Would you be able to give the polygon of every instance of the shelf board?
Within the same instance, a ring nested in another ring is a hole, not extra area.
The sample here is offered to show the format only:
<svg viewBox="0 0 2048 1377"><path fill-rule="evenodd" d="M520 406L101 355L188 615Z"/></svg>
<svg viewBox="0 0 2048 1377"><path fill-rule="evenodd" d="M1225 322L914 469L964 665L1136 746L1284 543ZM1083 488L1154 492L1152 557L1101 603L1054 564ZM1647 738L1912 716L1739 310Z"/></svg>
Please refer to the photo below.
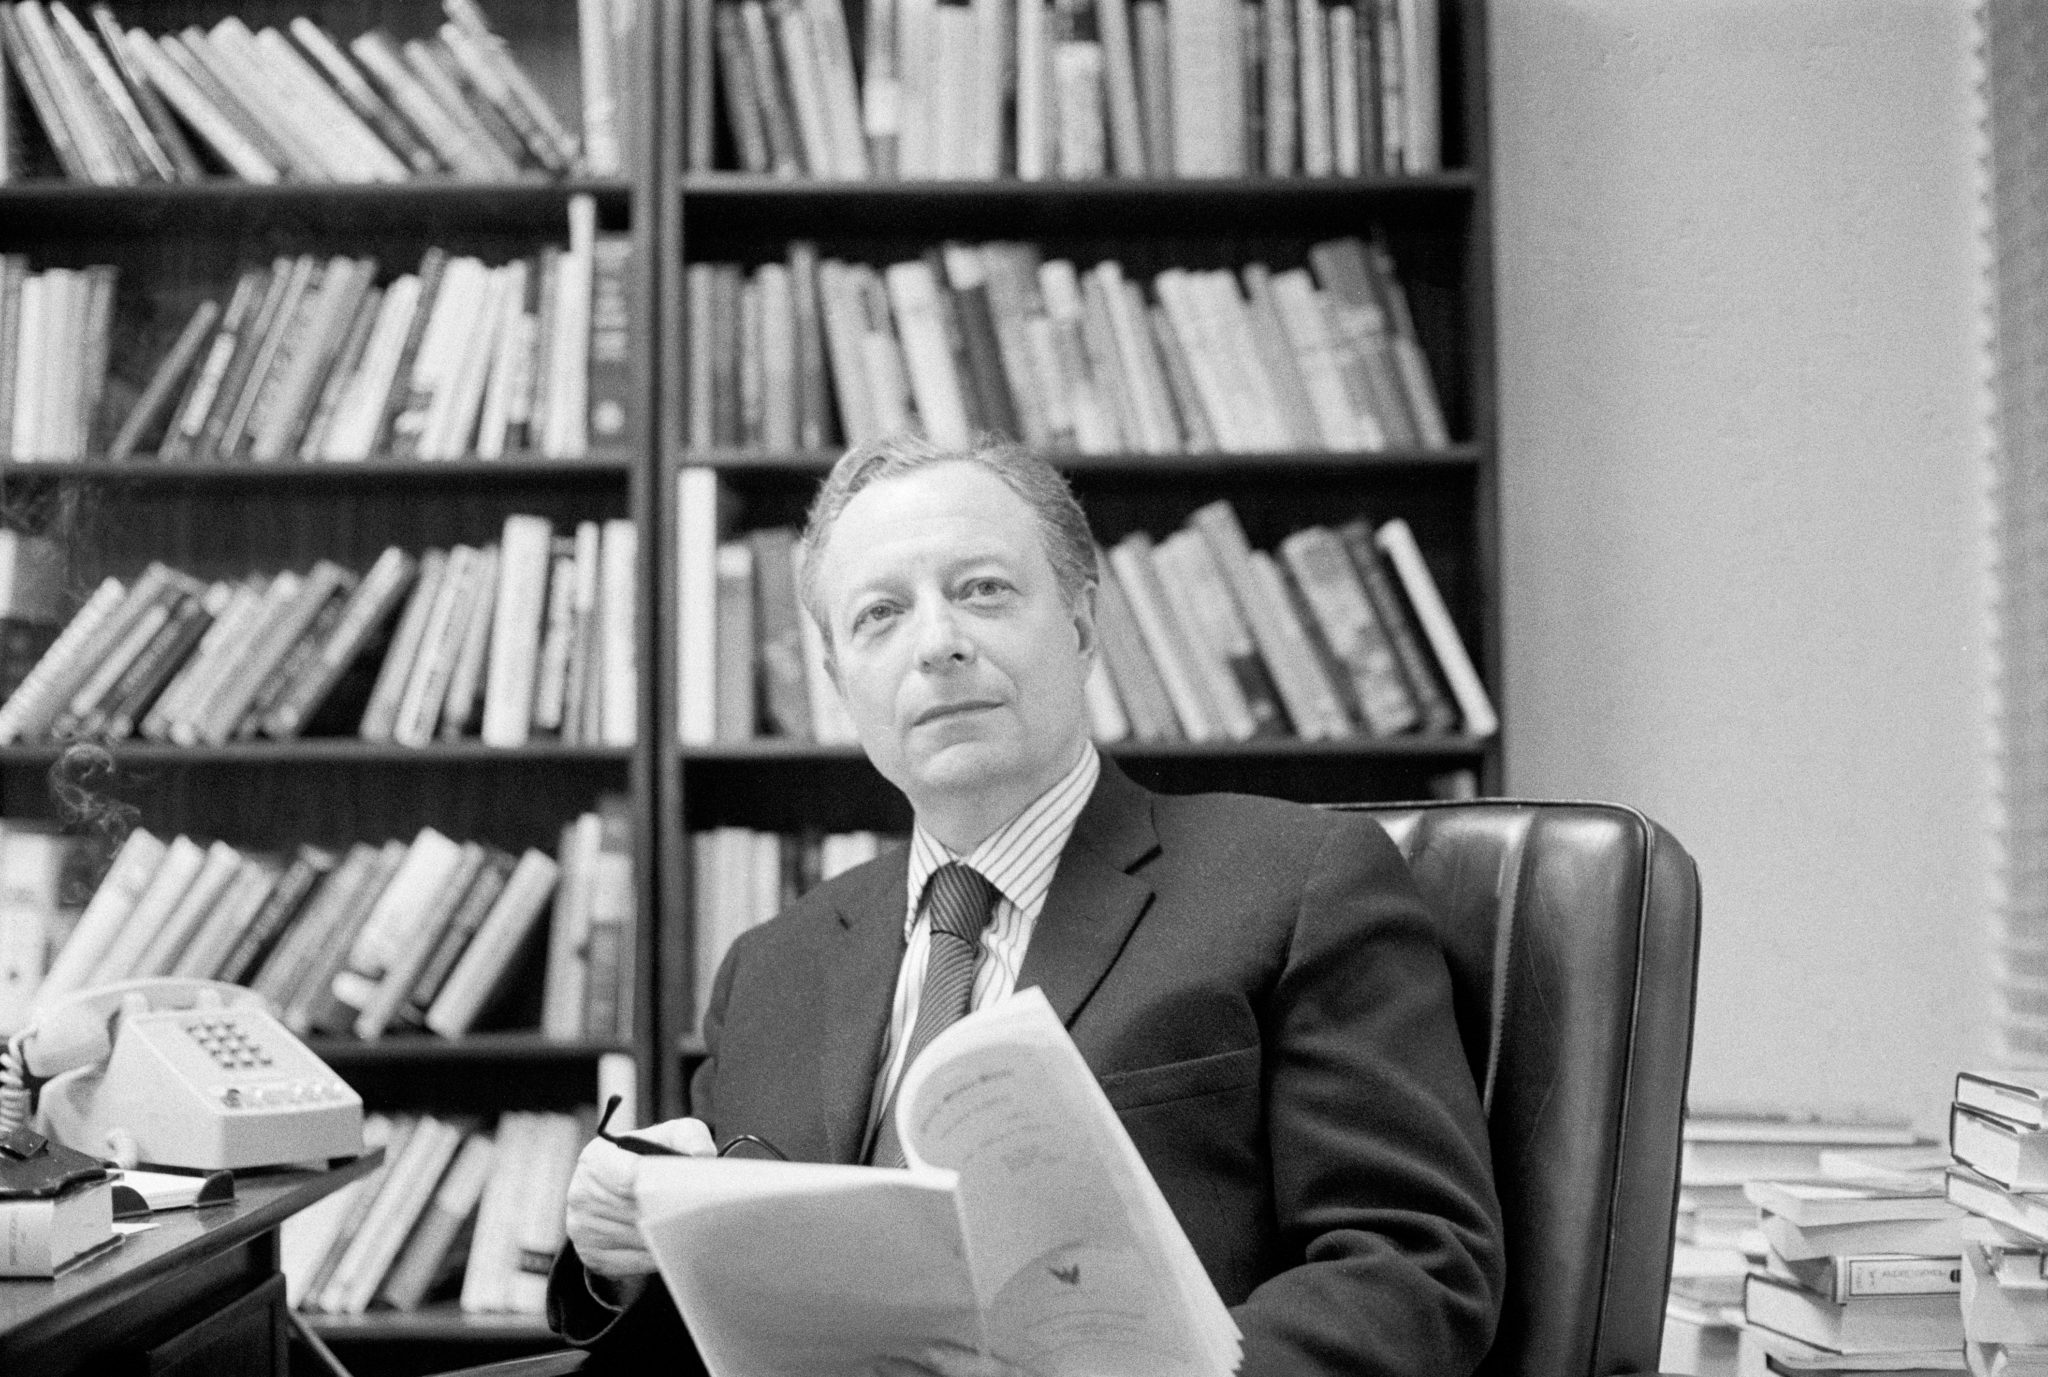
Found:
<svg viewBox="0 0 2048 1377"><path fill-rule="evenodd" d="M524 1342L556 1341L542 1315L468 1314L449 1304L426 1306L416 1311L375 1310L359 1315L335 1315L301 1312L301 1317L314 1332L326 1340L407 1342L485 1341Z"/></svg>
<svg viewBox="0 0 2048 1377"><path fill-rule="evenodd" d="M1423 176L1156 180L829 182L719 172L688 177L679 184L685 258L712 260L792 237L820 239L830 252L840 243L896 242L912 231L933 241L954 237L1043 240L1048 252L1076 241L1098 245L1102 239L1213 240L1215 236L1253 233L1297 240L1358 231L1365 223L1438 225L1469 222L1479 202L1477 176L1460 171Z"/></svg>
<svg viewBox="0 0 2048 1377"><path fill-rule="evenodd" d="M340 738L316 738L299 740L241 742L219 747L183 747L150 742L85 743L102 744L121 762L158 765L418 765L424 767L517 762L622 763L630 758L631 748L540 743L514 748L489 747L474 741L434 745L419 749ZM0 746L0 765L42 765L53 761L74 743L42 743Z"/></svg>
<svg viewBox="0 0 2048 1377"><path fill-rule="evenodd" d="M1283 469L1356 470L1475 468L1482 460L1482 446L1463 442L1444 449L1410 449L1379 452L1318 451L1152 454L1085 454L1051 453L1045 455L1067 473L1169 474L1180 473L1260 473ZM727 471L822 475L840 455L838 450L782 452L721 448L680 453L675 462L684 467L712 467Z"/></svg>
<svg viewBox="0 0 2048 1377"><path fill-rule="evenodd" d="M525 1063L594 1063L600 1055L632 1049L614 1040L555 1040L530 1031L478 1033L452 1040L432 1035L396 1035L370 1041L339 1037L320 1037L309 1040L309 1046L328 1064L338 1070L399 1065L412 1066Z"/></svg>
<svg viewBox="0 0 2048 1377"><path fill-rule="evenodd" d="M324 222L349 232L461 216L467 225L485 228L553 225L562 219L569 196L586 192L597 199L601 219L617 221L629 211L633 187L626 179L529 180L490 183L438 177L398 183L326 183L292 182L263 185L221 178L201 182L110 187L55 180L28 181L0 187L0 238L45 237L51 227L82 227L99 237L186 224L202 230L219 220Z"/></svg>
<svg viewBox="0 0 2048 1377"><path fill-rule="evenodd" d="M1104 752L1120 760L1222 761L1298 758L1325 760L1360 759L1474 759L1488 750L1488 739L1468 736L1414 736L1317 741L1277 738L1238 742L1121 742L1104 745ZM767 738L680 748L683 762L746 764L864 762L866 757L855 745L827 745L784 738Z"/></svg>
<svg viewBox="0 0 2048 1377"><path fill-rule="evenodd" d="M894 181L819 180L730 172L695 173L684 176L679 184L686 208L693 199L707 204L762 200L782 204L816 201L905 205L936 201L1033 204L1064 202L1079 205L1142 201L1149 204L1200 203L1255 197L1263 201L1297 202L1366 196L1378 198L1468 196L1478 188L1479 178L1470 171L1454 170L1422 175L1379 175L1347 178L1269 177L1164 179L1126 178L1020 180L1016 178Z"/></svg>
<svg viewBox="0 0 2048 1377"><path fill-rule="evenodd" d="M159 462L153 459L62 461L0 460L0 482L42 480L111 485L179 487L413 485L458 485L466 488L488 483L519 484L577 482L612 485L625 481L633 469L629 457L616 452L581 460L530 458L436 461L384 459L361 462Z"/></svg>

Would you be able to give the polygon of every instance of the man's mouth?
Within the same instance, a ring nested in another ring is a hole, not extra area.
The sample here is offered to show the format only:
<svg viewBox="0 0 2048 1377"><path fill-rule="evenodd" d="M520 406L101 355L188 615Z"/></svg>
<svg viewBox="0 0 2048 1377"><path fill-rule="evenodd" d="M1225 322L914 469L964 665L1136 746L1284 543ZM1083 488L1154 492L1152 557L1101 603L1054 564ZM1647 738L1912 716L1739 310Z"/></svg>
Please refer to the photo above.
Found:
<svg viewBox="0 0 2048 1377"><path fill-rule="evenodd" d="M965 700L958 702L937 705L919 712L914 719L913 726L920 726L951 717L993 708L999 705L989 700Z"/></svg>

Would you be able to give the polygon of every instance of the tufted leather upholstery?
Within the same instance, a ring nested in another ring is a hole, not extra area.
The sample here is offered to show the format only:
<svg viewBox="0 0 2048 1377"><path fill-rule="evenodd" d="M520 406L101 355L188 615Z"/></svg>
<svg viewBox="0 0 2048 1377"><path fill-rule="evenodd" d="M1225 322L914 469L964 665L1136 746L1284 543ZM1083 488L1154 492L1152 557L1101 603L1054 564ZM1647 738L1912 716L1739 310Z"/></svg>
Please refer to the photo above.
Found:
<svg viewBox="0 0 2048 1377"><path fill-rule="evenodd" d="M1488 1377L1594 1377L1653 1371L1659 1355L1693 1014L1700 900L1696 866L1670 833L1634 810L1606 804L1492 801L1358 807L1386 825L1446 927L1460 1031L1485 1103L1506 1231L1508 1286L1500 1332L1482 1371Z"/></svg>
<svg viewBox="0 0 2048 1377"><path fill-rule="evenodd" d="M1387 826L1445 927L1459 1026L1475 1079L1482 1088L1507 1236L1508 1286L1501 1325L1482 1377L1598 1377L1653 1372L1659 1355L1693 1014L1700 899L1696 865L1669 832L1634 810L1603 803L1491 801L1354 806ZM569 1352L464 1371L496 1377L553 1377L581 1368L585 1354Z"/></svg>

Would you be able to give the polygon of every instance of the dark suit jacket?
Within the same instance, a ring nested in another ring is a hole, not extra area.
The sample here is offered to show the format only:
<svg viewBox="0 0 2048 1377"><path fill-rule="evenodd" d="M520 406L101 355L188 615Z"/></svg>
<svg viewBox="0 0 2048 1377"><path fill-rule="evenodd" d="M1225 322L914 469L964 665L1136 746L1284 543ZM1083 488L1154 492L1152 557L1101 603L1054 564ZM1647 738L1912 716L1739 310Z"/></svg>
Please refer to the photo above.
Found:
<svg viewBox="0 0 2048 1377"><path fill-rule="evenodd" d="M1153 796L1108 763L1060 862L1017 982L1041 987L1098 1078L1244 1334L1243 1376L1467 1373L1491 1343L1503 1279L1499 1214L1479 1099L1454 1026L1447 970L1436 935L1398 851L1372 820L1246 796ZM905 855L893 853L832 880L736 943L717 976L706 1022L707 1059L693 1083L693 1110L722 1137L756 1132L799 1160L856 1161L903 946ZM663 1288L656 1284L617 1322L588 1298L572 1248L557 1263L550 1318L571 1341L657 1358L671 1372L689 1346Z"/></svg>

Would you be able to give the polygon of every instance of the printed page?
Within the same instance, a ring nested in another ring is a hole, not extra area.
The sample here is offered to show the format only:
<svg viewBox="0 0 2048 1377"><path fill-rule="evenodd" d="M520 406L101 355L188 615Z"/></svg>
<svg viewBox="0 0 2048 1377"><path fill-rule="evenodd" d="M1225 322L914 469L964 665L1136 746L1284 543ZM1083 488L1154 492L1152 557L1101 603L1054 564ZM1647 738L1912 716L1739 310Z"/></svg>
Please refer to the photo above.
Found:
<svg viewBox="0 0 2048 1377"><path fill-rule="evenodd" d="M954 1172L928 1169L901 1170L751 1160L648 1157L638 1165L641 1230L712 1377L836 1377L865 1372L882 1356L909 1356L936 1339L976 1348L985 1342L967 1267Z"/></svg>
<svg viewBox="0 0 2048 1377"><path fill-rule="evenodd" d="M1238 1358L1238 1332L1112 1108L1040 991L1031 988L999 1006L972 1014L939 1036L907 1072L897 1101L898 1130L910 1161L958 1171L972 1269L994 1352L1047 1377L1182 1377L1233 1372Z"/></svg>

